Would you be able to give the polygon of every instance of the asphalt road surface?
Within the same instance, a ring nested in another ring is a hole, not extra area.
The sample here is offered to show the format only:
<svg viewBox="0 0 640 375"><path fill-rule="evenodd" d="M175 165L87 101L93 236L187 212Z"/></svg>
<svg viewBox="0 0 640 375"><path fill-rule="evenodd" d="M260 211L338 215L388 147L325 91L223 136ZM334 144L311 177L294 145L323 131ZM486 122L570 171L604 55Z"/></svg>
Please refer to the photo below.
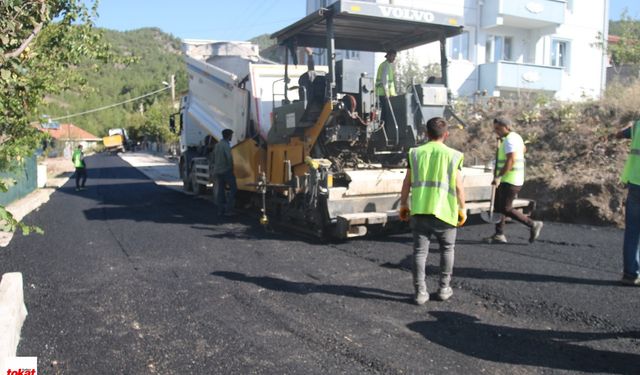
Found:
<svg viewBox="0 0 640 375"><path fill-rule="evenodd" d="M529 246L527 228L518 224L507 225L508 245L485 245L478 240L492 233L488 224L467 225L459 231L453 282L454 296L447 302L430 301L422 307L411 304L411 236L406 234L329 244L281 232L269 233L260 228L255 217L216 219L214 206L208 201L160 187L117 157L99 155L89 158L88 191L75 192L71 180L40 209L24 219L45 229L45 235L17 236L0 254L0 272L21 271L25 282L25 301L28 313L17 355L37 356L41 374L439 374L640 373L640 288L620 286L622 231L618 229L546 223L539 242ZM440 256L435 247L429 257L429 285L433 293Z"/></svg>

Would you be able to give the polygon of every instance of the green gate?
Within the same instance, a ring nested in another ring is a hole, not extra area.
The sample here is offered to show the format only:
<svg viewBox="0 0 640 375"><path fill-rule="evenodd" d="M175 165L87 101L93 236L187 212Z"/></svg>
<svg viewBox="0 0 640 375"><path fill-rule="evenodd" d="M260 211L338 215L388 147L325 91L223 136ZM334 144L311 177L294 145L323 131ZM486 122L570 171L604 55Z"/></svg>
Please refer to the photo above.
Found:
<svg viewBox="0 0 640 375"><path fill-rule="evenodd" d="M0 205L6 206L12 202L25 196L37 189L37 165L36 156L32 156L24 160L24 163L13 171L7 172L0 172L0 180L13 179L16 183L10 186L8 192L0 192Z"/></svg>

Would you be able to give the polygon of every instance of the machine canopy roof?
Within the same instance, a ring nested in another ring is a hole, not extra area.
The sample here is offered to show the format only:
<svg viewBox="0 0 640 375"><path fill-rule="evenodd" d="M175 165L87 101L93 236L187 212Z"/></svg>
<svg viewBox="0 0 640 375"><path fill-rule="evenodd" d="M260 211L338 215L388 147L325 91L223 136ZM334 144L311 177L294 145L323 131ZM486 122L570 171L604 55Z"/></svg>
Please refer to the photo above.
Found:
<svg viewBox="0 0 640 375"><path fill-rule="evenodd" d="M276 38L279 44L291 47L304 47L327 48L327 17L333 17L335 45L335 49L381 52L391 49L402 50L437 41L442 37L446 38L460 34L463 30L461 17L417 9L380 4L369 2L340 0L325 8L308 15L299 21L271 35Z"/></svg>

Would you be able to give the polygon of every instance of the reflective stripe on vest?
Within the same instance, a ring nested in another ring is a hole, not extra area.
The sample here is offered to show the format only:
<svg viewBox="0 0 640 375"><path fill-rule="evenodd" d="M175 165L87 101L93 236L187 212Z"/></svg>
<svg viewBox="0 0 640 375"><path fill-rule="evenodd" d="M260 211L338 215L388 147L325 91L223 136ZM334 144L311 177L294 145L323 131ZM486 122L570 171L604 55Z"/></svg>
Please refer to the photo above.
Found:
<svg viewBox="0 0 640 375"><path fill-rule="evenodd" d="M517 155L513 166L505 175L501 177L501 182L509 183L510 184L519 186L523 184L524 180L525 163L525 159L522 152L518 155ZM507 158L505 150L505 142L501 140L499 147L498 158L496 166L496 171L500 171L504 167ZM519 137L518 133L510 132L506 138L510 138Z"/></svg>
<svg viewBox="0 0 640 375"><path fill-rule="evenodd" d="M636 185L640 185L640 121L636 121L633 126L632 131L631 149L627 160L624 167L621 179L622 183L630 183Z"/></svg>
<svg viewBox="0 0 640 375"><path fill-rule="evenodd" d="M382 82L382 73L386 66L387 68L387 84L389 92L389 96L396 96L395 83L395 76L394 67L389 61L385 60L379 65L376 77L376 94L379 96L384 96L385 94L384 86Z"/></svg>
<svg viewBox="0 0 640 375"><path fill-rule="evenodd" d="M412 175L411 214L430 214L451 225L456 226L458 217L458 205L456 191L456 171L463 161L463 154L439 142L429 142L424 145L410 150L410 156L409 160Z"/></svg>

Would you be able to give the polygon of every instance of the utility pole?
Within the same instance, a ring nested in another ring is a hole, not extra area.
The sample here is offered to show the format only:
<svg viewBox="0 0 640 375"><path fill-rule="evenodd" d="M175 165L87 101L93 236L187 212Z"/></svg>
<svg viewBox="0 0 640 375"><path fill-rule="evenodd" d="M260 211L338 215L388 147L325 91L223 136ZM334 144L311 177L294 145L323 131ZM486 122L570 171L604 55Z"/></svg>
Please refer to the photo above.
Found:
<svg viewBox="0 0 640 375"><path fill-rule="evenodd" d="M172 74L170 77L170 86L171 92L172 106L174 105L175 101L175 75Z"/></svg>

